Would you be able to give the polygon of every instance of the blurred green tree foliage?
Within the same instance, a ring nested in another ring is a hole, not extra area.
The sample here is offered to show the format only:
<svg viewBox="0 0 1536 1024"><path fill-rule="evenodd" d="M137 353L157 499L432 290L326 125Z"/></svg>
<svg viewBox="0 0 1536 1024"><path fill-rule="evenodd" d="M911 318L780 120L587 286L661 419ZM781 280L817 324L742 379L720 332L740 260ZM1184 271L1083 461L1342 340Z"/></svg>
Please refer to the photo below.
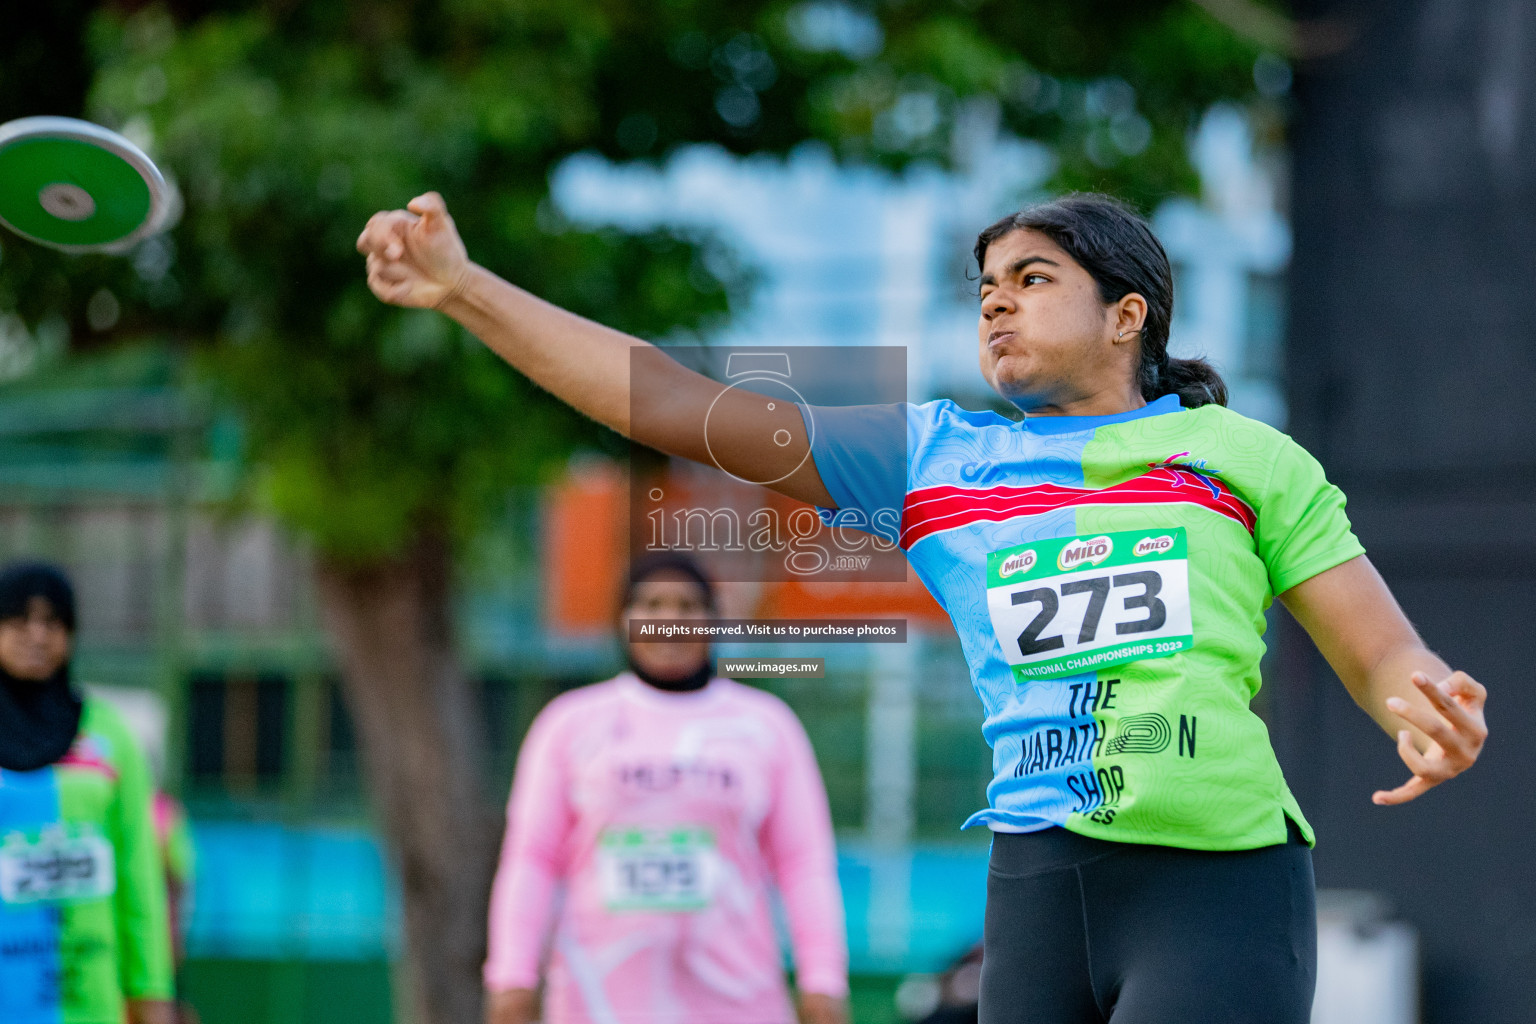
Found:
<svg viewBox="0 0 1536 1024"><path fill-rule="evenodd" d="M479 1019L477 971L493 833L473 782L481 745L471 689L455 665L448 610L453 553L482 523L509 485L548 478L573 450L616 442L542 394L439 315L386 308L368 294L353 243L367 216L432 187L445 193L474 258L548 299L642 336L707 330L748 292L749 275L712 239L571 229L546 196L549 171L569 153L595 149L615 159L659 160L679 145L711 142L739 153L778 152L819 139L845 159L899 167L916 160L965 165L982 137L1001 130L1044 141L1058 154L1057 186L1111 189L1143 205L1196 186L1185 156L1185 134L1210 102L1249 95L1256 50L1183 0L265 0L178 0L167 5L108 3L89 24L88 46L63 45L84 23L82 3L32 5L0 47L6 113L69 113L84 84L38 85L91 57L95 76L83 113L140 138L180 184L186 211L176 230L123 258L61 256L6 238L0 258L0 314L13 314L9 345L69 334L77 347L151 334L180 338L243 419L255 498L319 552L317 581L376 798L405 883L409 988L418 1022ZM41 53L74 54L50 72Z"/></svg>
<svg viewBox="0 0 1536 1024"><path fill-rule="evenodd" d="M1055 186L1107 188L1143 204L1196 187L1183 150L1190 123L1210 102L1251 92L1254 50L1189 3L1096 0L1068 3L909 0L905 3L485 0L225 3L185 1L169 6L109 5L90 38L98 69L89 115L144 136L183 188L188 214L174 234L143 247L131 261L60 256L12 243L0 265L0 305L33 324L62 313L76 336L90 340L89 297L109 287L121 310L102 330L117 335L167 328L214 345L208 364L243 411L263 498L286 521L338 557L365 560L398 551L423 520L471 531L505 485L537 478L573 448L604 442L437 317L383 309L363 288L351 242L366 215L432 186L446 193L476 258L549 299L643 336L704 327L747 282L709 240L569 231L545 199L548 169L570 152L594 148L616 159L657 159L681 143L714 142L739 152L778 151L817 137L846 157L898 166L916 159L964 163L980 132L1009 131L1052 143L1059 163Z"/></svg>

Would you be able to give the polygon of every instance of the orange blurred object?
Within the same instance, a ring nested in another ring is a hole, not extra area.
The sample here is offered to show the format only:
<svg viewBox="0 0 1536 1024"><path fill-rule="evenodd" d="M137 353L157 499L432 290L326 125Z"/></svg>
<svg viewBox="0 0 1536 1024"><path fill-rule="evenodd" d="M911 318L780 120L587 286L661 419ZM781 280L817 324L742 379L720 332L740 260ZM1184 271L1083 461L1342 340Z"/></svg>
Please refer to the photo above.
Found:
<svg viewBox="0 0 1536 1024"><path fill-rule="evenodd" d="M630 513L627 474L613 463L596 462L579 466L546 494L544 513L546 543L544 565L548 628L560 634L605 633L613 628L613 604L621 576L629 556L628 543L632 526L637 540L645 536L646 522L625 522ZM949 630L949 618L908 568L905 581L864 581L808 582L796 579L768 581L756 587L755 609L738 612L768 618L906 618L911 628ZM698 484L692 467L681 467L660 481L670 502L690 503ZM750 504L777 508L783 513L806 506L773 493L743 486L750 494ZM711 498L743 498L728 487ZM700 559L709 564L708 551Z"/></svg>
<svg viewBox="0 0 1536 1024"><path fill-rule="evenodd" d="M606 634L614 630L615 603L626 560L626 484L623 472L610 462L594 462L580 465L547 492L544 504L544 592L547 596L546 623L553 632L568 634Z"/></svg>

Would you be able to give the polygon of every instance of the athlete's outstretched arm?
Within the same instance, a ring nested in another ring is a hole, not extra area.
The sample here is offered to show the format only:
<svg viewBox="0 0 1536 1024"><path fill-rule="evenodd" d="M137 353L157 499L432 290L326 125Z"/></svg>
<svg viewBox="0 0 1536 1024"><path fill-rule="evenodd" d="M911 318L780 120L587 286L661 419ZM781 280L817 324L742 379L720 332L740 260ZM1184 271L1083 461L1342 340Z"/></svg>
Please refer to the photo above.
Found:
<svg viewBox="0 0 1536 1024"><path fill-rule="evenodd" d="M367 257L368 284L379 299L399 306L437 308L462 324L516 369L582 413L647 446L718 467L747 479L781 479L773 487L788 496L827 507L836 506L807 454L808 434L796 406L725 386L685 368L649 344L546 303L471 262L441 196L434 192L412 199L407 209L375 213L358 239L357 249Z"/></svg>
<svg viewBox="0 0 1536 1024"><path fill-rule="evenodd" d="M1310 635L1354 699L1388 734L1397 736L1399 754L1414 776L1396 789L1374 793L1376 804L1401 804L1471 767L1479 755L1488 733L1484 718L1485 688L1464 672L1454 671L1424 645L1376 570L1363 554L1307 580L1278 596Z"/></svg>

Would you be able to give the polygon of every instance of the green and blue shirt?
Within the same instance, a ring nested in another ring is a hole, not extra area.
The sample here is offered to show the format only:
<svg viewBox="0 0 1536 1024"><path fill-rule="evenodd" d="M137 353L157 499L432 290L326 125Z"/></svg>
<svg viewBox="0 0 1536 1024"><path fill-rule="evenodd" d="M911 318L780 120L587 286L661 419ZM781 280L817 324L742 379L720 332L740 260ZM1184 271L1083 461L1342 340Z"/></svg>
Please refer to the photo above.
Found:
<svg viewBox="0 0 1536 1024"><path fill-rule="evenodd" d="M171 951L164 880L152 811L152 787L146 761L120 716L100 700L86 698L79 734L66 756L51 766L28 772L0 771L0 1020L8 1024L122 1024L125 998L164 1000L172 995Z"/></svg>
<svg viewBox="0 0 1536 1024"><path fill-rule="evenodd" d="M1285 842L1287 816L1313 837L1274 757L1265 726L1248 706L1259 688L1265 612L1276 595L1363 552L1344 512L1344 499L1312 457L1282 433L1217 405L1185 410L1173 395L1131 412L1103 417L1032 417L1020 422L938 401L922 405L811 409L815 467L840 509L822 513L830 522L846 515L901 545L916 573L954 620L984 711L983 732L995 754L988 806L966 822L1017 833L1058 826L1101 839L1215 850L1243 849Z"/></svg>

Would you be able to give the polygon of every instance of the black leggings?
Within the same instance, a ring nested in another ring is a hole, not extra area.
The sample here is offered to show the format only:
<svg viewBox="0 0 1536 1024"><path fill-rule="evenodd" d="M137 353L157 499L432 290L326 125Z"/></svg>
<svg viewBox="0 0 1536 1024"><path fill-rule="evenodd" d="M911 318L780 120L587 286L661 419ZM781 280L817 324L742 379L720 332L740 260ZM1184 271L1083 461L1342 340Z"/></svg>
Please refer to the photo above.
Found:
<svg viewBox="0 0 1536 1024"><path fill-rule="evenodd" d="M1314 880L1310 851L1293 828L1289 843L1247 851L1209 852L1099 841L1058 828L1027 834L995 834L990 860L980 1001L980 1024L1308 1024L1315 983L1316 947Z"/></svg>

